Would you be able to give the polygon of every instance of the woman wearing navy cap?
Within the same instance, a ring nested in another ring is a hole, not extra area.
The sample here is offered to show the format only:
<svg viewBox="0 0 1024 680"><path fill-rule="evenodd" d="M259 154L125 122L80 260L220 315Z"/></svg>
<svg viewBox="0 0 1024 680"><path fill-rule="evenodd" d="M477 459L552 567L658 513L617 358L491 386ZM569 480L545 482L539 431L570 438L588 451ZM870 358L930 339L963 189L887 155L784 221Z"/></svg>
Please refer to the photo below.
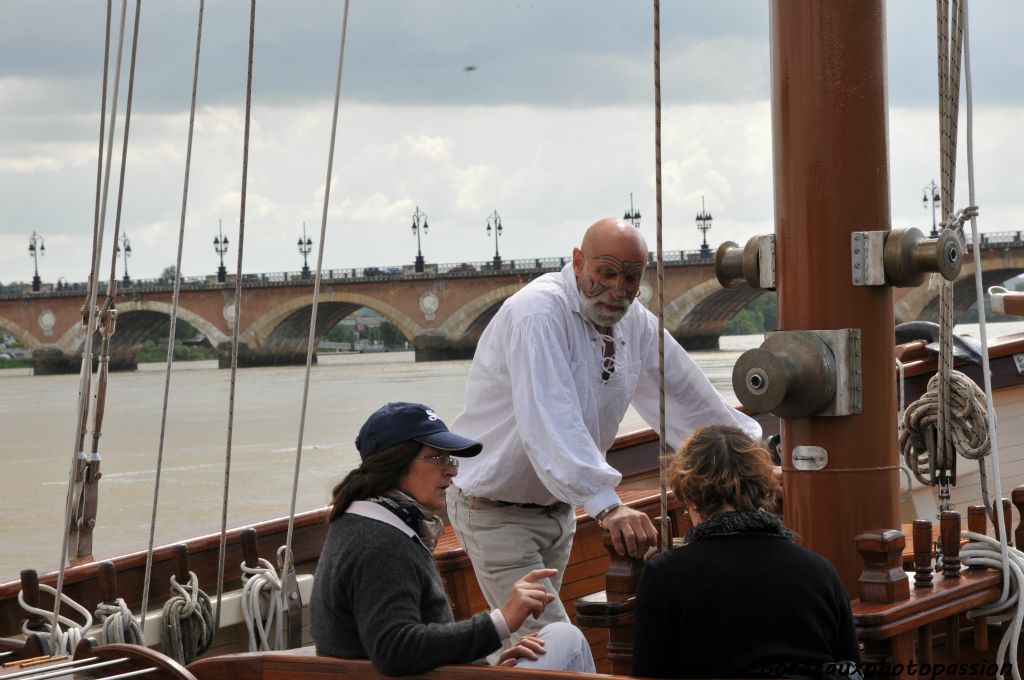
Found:
<svg viewBox="0 0 1024 680"><path fill-rule="evenodd" d="M456 623L431 552L444 528L438 513L445 509L446 491L458 469L458 457L476 456L483 445L450 432L434 411L421 404L395 402L376 410L361 428L356 444L363 462L334 487L329 531L317 568L311 603L311 630L319 654L348 658L369 658L378 671L391 676L424 672L445 664L472 662L498 650L530 615L538 617L555 597L536 581L554 576L555 570L535 570L516 583L503 606ZM499 656L499 665L586 671L595 670L589 648L580 631L567 623L550 624L537 635L525 636Z"/></svg>

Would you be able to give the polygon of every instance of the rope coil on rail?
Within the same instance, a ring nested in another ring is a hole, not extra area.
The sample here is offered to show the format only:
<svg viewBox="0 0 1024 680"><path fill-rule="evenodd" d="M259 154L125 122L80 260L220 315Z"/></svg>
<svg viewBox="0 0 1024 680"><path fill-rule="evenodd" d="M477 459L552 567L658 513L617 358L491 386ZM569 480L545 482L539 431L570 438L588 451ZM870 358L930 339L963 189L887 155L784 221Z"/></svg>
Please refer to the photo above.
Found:
<svg viewBox="0 0 1024 680"><path fill-rule="evenodd" d="M45 630L50 636L51 655L72 654L87 630L93 626L93 620L88 610L63 593L59 595L60 602L74 610L84 619L84 623L80 624L62 615L26 604L23 591L18 593L18 601L22 609L27 612L38 616L44 619L43 625ZM58 593L57 589L45 584L39 583L39 590L56 598ZM23 635L30 636L39 632L30 630L27 621L22 626ZM66 630L62 629L61 625L66 626Z"/></svg>
<svg viewBox="0 0 1024 680"><path fill-rule="evenodd" d="M243 587L242 606L243 616L248 632L250 652L279 650L284 648L284 617L285 603L281 579L269 561L259 557L259 567L241 566Z"/></svg>
<svg viewBox="0 0 1024 680"><path fill-rule="evenodd" d="M161 631L161 643L165 654L186 666L211 647L215 633L211 600L198 586L198 579L195 572L190 572L189 583L185 586L179 584L175 576L171 576L171 590L178 593L167 600L163 608Z"/></svg>
<svg viewBox="0 0 1024 680"><path fill-rule="evenodd" d="M1003 595L999 601L969 611L966 616L971 620L981 617L987 617L986 624L1010 622L1006 628L997 649L995 660L1002 668L1010 667L1014 680L1021 680L1020 672L1015 662L1017 658L1019 641L1024 620L1024 608L1019 606L1021 584L1024 580L1024 553L1015 548L1001 545L999 540L969 531L965 531L961 534L971 541L961 549L961 556L966 566L981 566L1002 569L1004 564L1003 550L1007 549L1006 554L1009 566L1009 583L1004 585Z"/></svg>
<svg viewBox="0 0 1024 680"><path fill-rule="evenodd" d="M934 485L933 474L937 469L951 468L951 459L941 460L929 444L929 433L937 427L939 415L939 385L942 377L937 373L930 379L926 393L906 409L900 431L899 443L901 455L913 474L924 485ZM990 453L984 392L968 377L955 369L950 375L949 384L950 388L951 438L955 451L948 452L948 457L957 452L968 459L979 460Z"/></svg>
<svg viewBox="0 0 1024 680"><path fill-rule="evenodd" d="M95 612L97 622L102 624L102 635L106 644L123 643L141 645L145 644L143 632L139 622L135 619L123 598L117 598L113 604L103 603L98 604Z"/></svg>

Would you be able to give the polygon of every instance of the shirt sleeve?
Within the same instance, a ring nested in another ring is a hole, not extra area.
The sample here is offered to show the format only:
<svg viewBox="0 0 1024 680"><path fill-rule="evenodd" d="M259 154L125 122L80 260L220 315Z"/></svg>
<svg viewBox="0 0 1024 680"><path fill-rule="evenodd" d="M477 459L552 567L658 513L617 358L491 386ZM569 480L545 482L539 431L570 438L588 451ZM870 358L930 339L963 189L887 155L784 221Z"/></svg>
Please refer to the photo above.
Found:
<svg viewBox="0 0 1024 680"><path fill-rule="evenodd" d="M690 356L666 330L665 335L665 380L666 436L669 447L676 450L694 430L705 425L724 424L737 426L750 436L759 439L763 435L758 422L732 407L713 386ZM646 325L641 335L641 372L632 405L651 428L659 428L659 366L656 317L648 312Z"/></svg>
<svg viewBox="0 0 1024 680"><path fill-rule="evenodd" d="M574 506L582 506L591 517L619 500L614 489L621 479L621 474L608 464L584 421L576 381L586 377L575 375L570 364L568 331L549 314L535 314L524 318L513 326L508 342L508 367L513 397L513 410L527 455L539 479L553 496Z"/></svg>

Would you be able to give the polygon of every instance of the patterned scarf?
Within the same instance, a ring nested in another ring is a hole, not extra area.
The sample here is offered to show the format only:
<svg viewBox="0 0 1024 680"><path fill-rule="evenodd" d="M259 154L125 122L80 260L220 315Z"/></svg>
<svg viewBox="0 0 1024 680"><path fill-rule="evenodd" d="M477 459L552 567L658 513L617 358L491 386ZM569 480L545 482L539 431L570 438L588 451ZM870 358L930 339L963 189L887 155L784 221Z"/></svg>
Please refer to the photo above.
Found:
<svg viewBox="0 0 1024 680"><path fill-rule="evenodd" d="M444 529L443 520L402 490L395 489L384 495L366 500L382 506L391 512L410 528L414 531L427 548L432 551L436 545Z"/></svg>

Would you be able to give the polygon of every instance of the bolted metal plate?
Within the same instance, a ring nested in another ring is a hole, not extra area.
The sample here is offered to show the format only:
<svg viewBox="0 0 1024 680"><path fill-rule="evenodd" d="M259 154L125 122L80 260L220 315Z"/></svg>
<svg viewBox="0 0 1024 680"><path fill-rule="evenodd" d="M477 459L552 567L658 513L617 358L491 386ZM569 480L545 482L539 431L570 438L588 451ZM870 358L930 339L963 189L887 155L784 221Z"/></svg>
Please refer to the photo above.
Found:
<svg viewBox="0 0 1024 680"><path fill-rule="evenodd" d="M792 464L795 469L803 471L817 471L825 468L828 464L828 454L826 449L818 446L797 446L792 449L791 458Z"/></svg>
<svg viewBox="0 0 1024 680"><path fill-rule="evenodd" d="M776 290L775 247L775 234L767 234L759 237L759 251L758 255L759 265L759 287L764 290Z"/></svg>
<svg viewBox="0 0 1024 680"><path fill-rule="evenodd" d="M852 281L854 286L877 286L886 284L884 262L883 256L886 231L864 231L851 233L851 247Z"/></svg>

